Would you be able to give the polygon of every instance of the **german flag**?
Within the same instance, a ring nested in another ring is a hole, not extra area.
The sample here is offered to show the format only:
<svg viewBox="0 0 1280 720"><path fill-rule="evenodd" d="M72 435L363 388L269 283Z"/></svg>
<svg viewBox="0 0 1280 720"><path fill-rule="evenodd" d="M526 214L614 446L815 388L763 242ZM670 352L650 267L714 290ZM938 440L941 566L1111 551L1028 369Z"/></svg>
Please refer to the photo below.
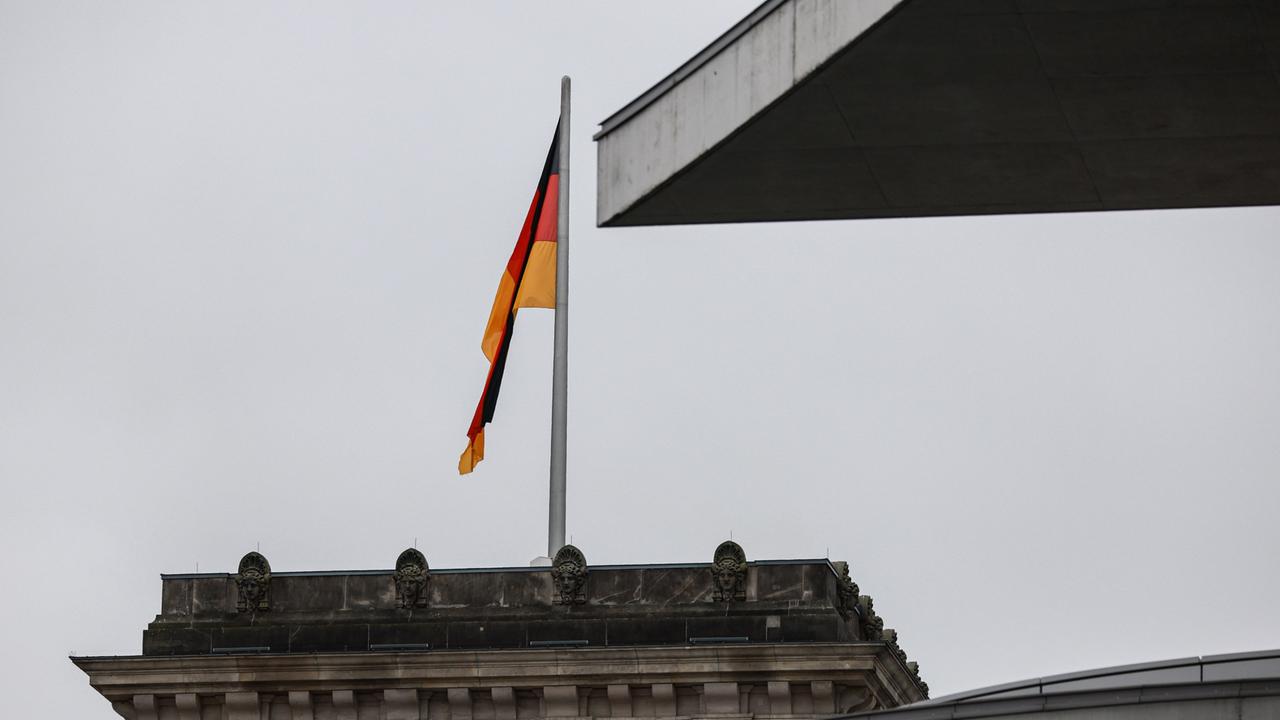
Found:
<svg viewBox="0 0 1280 720"><path fill-rule="evenodd" d="M467 433L468 445L460 457L458 469L460 474L469 474L484 457L484 426L493 419L517 310L524 307L555 308L559 188L559 129L558 125L537 187L517 242L501 278L481 346L484 354L491 364L483 392Z"/></svg>

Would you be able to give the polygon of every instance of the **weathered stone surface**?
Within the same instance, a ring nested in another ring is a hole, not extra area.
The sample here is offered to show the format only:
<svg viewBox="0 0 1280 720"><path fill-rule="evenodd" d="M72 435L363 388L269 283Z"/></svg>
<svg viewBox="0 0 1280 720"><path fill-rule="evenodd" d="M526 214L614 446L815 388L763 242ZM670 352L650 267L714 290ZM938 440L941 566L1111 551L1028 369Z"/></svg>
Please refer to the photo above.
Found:
<svg viewBox="0 0 1280 720"><path fill-rule="evenodd" d="M473 715L472 708L472 693L470 689L466 688L449 688L447 692L450 714L452 720L472 720Z"/></svg>
<svg viewBox="0 0 1280 720"><path fill-rule="evenodd" d="M495 716L495 720L515 720L518 716L518 708L514 689L510 687L496 687L491 689L491 695L493 703Z"/></svg>
<svg viewBox="0 0 1280 720"><path fill-rule="evenodd" d="M261 712L258 692L230 692L225 694L225 717L229 720L260 720Z"/></svg>
<svg viewBox="0 0 1280 720"><path fill-rule="evenodd" d="M737 682L714 682L705 684L703 692L705 712L710 715L726 715L739 713L740 709L739 687Z"/></svg>
<svg viewBox="0 0 1280 720"><path fill-rule="evenodd" d="M290 691L288 694L289 703L291 714L291 720L314 720L314 714L313 703L311 693L304 691Z"/></svg>
<svg viewBox="0 0 1280 720"><path fill-rule="evenodd" d="M404 609L427 606L427 598L426 588L429 578L427 561L421 552L412 547L402 552L397 560L394 578L397 595L397 607Z"/></svg>
<svg viewBox="0 0 1280 720"><path fill-rule="evenodd" d="M565 646L620 646L682 644L730 639L751 642L847 642L862 639L858 612L847 613L848 591L830 562L818 560L747 563L739 585L731 571L727 576L733 602L717 601L715 575L704 565L605 566L590 569L589 580L572 590L580 600L562 605L550 568L512 568L488 570L431 570L422 603L407 608L392 571L337 573L273 572L270 577L270 611L242 612L234 575L166 575L163 580L161 612L144 632L144 655L183 655L254 650L265 652L349 652L398 646L438 649L478 649Z"/></svg>
<svg viewBox="0 0 1280 720"><path fill-rule="evenodd" d="M714 598L717 602L730 602L747 599L747 575L748 565L743 547L730 540L722 543L716 549L710 569L715 587Z"/></svg>
<svg viewBox="0 0 1280 720"><path fill-rule="evenodd" d="M464 720L468 717L577 717L584 708L596 717L734 715L748 710L758 716L822 714L833 696L845 702L856 696L861 707L891 707L923 697L912 689L910 673L884 643L822 643L816 644L617 648L459 652L375 652L167 657L107 657L76 660L94 687L130 717L168 706L191 707L191 698L200 698L208 706L223 706L232 717L271 717L313 714L317 717L357 717L399 714L412 717L412 692L420 715L435 720ZM744 711L732 698L740 696Z"/></svg>
<svg viewBox="0 0 1280 720"><path fill-rule="evenodd" d="M630 686L625 684L610 684L607 689L607 695L609 699L611 708L617 711L619 717L633 717L633 713L632 694Z"/></svg>
<svg viewBox="0 0 1280 720"><path fill-rule="evenodd" d="M201 708L199 696L193 693L180 693L175 696L175 705L179 720L201 720ZM295 711L293 720L312 720L309 715L305 717ZM303 693L305 695L309 698L309 694Z"/></svg>
<svg viewBox="0 0 1280 720"><path fill-rule="evenodd" d="M562 605L572 605L586 603L586 585L588 577L587 561L582 551L572 545L566 545L557 552L552 564L551 571L556 590L556 603Z"/></svg>
<svg viewBox="0 0 1280 720"><path fill-rule="evenodd" d="M349 690L336 690L332 692L331 702L334 712L334 716L336 720L357 720L357 711L355 693Z"/></svg>
<svg viewBox="0 0 1280 720"><path fill-rule="evenodd" d="M256 614L270 609L271 589L271 568L266 558L257 552L249 552L241 559L235 580L238 591L237 611L244 613Z"/></svg>
<svg viewBox="0 0 1280 720"><path fill-rule="evenodd" d="M74 659L121 716L129 718L311 719L528 720L539 718L809 717L851 707L840 702L857 693L861 708L891 707L923 698L922 686L894 642L864 642L861 610L848 614L849 586L828 560L746 562L738 552L729 552L726 563L588 567L581 555L559 564L560 583L553 580L553 568L437 569L407 575L426 580L416 595L393 570L308 573L261 571L259 587L244 591L244 573L164 576L161 612L145 631L142 657Z"/></svg>
<svg viewBox="0 0 1280 720"><path fill-rule="evenodd" d="M579 717L579 695L577 686L551 686L544 689L545 716L550 718L561 717Z"/></svg>
<svg viewBox="0 0 1280 720"><path fill-rule="evenodd" d="M790 684L786 682L776 681L772 681L768 683L768 691L770 706L770 713L776 715L788 715L792 714L792 701Z"/></svg>

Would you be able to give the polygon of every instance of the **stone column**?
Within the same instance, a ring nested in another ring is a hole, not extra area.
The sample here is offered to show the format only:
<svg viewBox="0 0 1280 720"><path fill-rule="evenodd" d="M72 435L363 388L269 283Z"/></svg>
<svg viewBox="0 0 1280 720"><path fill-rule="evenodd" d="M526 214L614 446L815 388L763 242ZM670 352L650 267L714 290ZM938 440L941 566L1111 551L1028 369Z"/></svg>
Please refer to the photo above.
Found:
<svg viewBox="0 0 1280 720"><path fill-rule="evenodd" d="M705 712L710 715L719 715L738 714L740 710L740 700L738 690L738 684L733 682L704 683L704 690Z"/></svg>
<svg viewBox="0 0 1280 720"><path fill-rule="evenodd" d="M770 681L768 684L768 692L770 704L770 715L792 715L792 709L790 683L783 681Z"/></svg>
<svg viewBox="0 0 1280 720"><path fill-rule="evenodd" d="M629 685L623 684L620 685L616 684L607 686L607 695L609 700L611 717L618 718L633 717L631 689Z"/></svg>
<svg viewBox="0 0 1280 720"><path fill-rule="evenodd" d="M552 686L544 688L543 693L545 717L579 717L579 710L578 691L577 686Z"/></svg>
<svg viewBox="0 0 1280 720"><path fill-rule="evenodd" d="M133 695L134 720L157 720L158 716L156 708L154 695L147 694L147 695Z"/></svg>
<svg viewBox="0 0 1280 720"><path fill-rule="evenodd" d="M420 720L420 710L418 693L417 689L389 689L383 691L383 708L386 720Z"/></svg>
<svg viewBox="0 0 1280 720"><path fill-rule="evenodd" d="M288 698L291 715L292 720L314 720L314 715L312 701L310 692L302 691L303 692L293 691L288 693Z"/></svg>
<svg viewBox="0 0 1280 720"><path fill-rule="evenodd" d="M451 688L447 690L447 695L451 720L471 720L473 716L471 692L468 688Z"/></svg>
<svg viewBox="0 0 1280 720"><path fill-rule="evenodd" d="M198 695L191 693L180 693L175 696L175 703L179 720L201 720L201 709Z"/></svg>
<svg viewBox="0 0 1280 720"><path fill-rule="evenodd" d="M815 714L834 714L836 711L834 693L834 683L831 681L812 681L811 686Z"/></svg>
<svg viewBox="0 0 1280 720"><path fill-rule="evenodd" d="M261 711L258 692L231 692L225 694L225 720L261 720Z"/></svg>
<svg viewBox="0 0 1280 720"><path fill-rule="evenodd" d="M335 720L357 720L357 712L354 691L346 690L333 691L332 698Z"/></svg>
<svg viewBox="0 0 1280 720"><path fill-rule="evenodd" d="M674 684L656 684L652 686L652 693L654 701L655 715L659 717L675 717L677 707L675 695Z"/></svg>
<svg viewBox="0 0 1280 720"><path fill-rule="evenodd" d="M491 690L493 701L496 720L516 720L517 714L517 709L514 689L511 687L496 687Z"/></svg>

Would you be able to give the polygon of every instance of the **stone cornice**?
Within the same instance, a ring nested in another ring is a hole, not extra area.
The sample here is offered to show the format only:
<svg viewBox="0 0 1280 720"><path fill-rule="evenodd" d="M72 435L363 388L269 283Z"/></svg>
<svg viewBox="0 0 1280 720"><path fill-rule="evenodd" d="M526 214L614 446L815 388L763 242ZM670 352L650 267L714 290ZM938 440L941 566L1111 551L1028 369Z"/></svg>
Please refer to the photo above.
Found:
<svg viewBox="0 0 1280 720"><path fill-rule="evenodd" d="M864 685L893 706L921 699L909 671L885 643L818 643L787 645L782 644L460 651L173 656L83 657L71 660L90 676L90 685L112 700L174 693L281 692L340 687L354 690L398 688L436 689L631 684L695 684L726 681L777 680L781 677L791 681L836 680L853 685Z"/></svg>

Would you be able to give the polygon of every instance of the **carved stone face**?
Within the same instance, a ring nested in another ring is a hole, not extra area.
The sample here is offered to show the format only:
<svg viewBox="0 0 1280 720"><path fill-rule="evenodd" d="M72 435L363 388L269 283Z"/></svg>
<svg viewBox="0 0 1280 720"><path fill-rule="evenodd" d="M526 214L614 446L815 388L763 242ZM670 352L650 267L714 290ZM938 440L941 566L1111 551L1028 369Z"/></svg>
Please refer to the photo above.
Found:
<svg viewBox="0 0 1280 720"><path fill-rule="evenodd" d="M417 607L425 607L427 603L424 596L428 582L428 569L425 563L425 559L415 550L411 549L404 552L398 560L394 576L394 580L397 597L397 607L401 609L409 609Z"/></svg>
<svg viewBox="0 0 1280 720"><path fill-rule="evenodd" d="M738 579L738 567L732 558L726 558L717 563L715 570L717 585L724 590L731 590L736 586Z"/></svg>
<svg viewBox="0 0 1280 720"><path fill-rule="evenodd" d="M838 588L839 594L843 603L850 608L857 602L859 591L857 584L853 582L847 570L846 568L842 572Z"/></svg>
<svg viewBox="0 0 1280 720"><path fill-rule="evenodd" d="M404 599L411 603L417 600L425 585L425 576L421 569L413 564L403 567L396 579L401 593Z"/></svg>
<svg viewBox="0 0 1280 720"><path fill-rule="evenodd" d="M256 608L265 596L265 587L260 576L255 573L246 573L241 579L239 586L245 600L246 604L250 609Z"/></svg>
<svg viewBox="0 0 1280 720"><path fill-rule="evenodd" d="M558 591L563 598L573 598L577 593L578 587L581 581L580 578L581 569L574 563L564 563L557 567L558 572L556 579Z"/></svg>
<svg viewBox="0 0 1280 720"><path fill-rule="evenodd" d="M586 602L583 590L587 582L588 568L585 556L579 549L571 545L564 545L556 554L551 572L553 583L556 590L555 602L562 605L581 604Z"/></svg>
<svg viewBox="0 0 1280 720"><path fill-rule="evenodd" d="M866 631L867 639L874 640L879 640L883 638L883 619L873 614L866 624Z"/></svg>
<svg viewBox="0 0 1280 720"><path fill-rule="evenodd" d="M271 576L270 567L265 557L256 552L250 552L241 559L235 580L238 592L237 611L254 613L268 609Z"/></svg>

